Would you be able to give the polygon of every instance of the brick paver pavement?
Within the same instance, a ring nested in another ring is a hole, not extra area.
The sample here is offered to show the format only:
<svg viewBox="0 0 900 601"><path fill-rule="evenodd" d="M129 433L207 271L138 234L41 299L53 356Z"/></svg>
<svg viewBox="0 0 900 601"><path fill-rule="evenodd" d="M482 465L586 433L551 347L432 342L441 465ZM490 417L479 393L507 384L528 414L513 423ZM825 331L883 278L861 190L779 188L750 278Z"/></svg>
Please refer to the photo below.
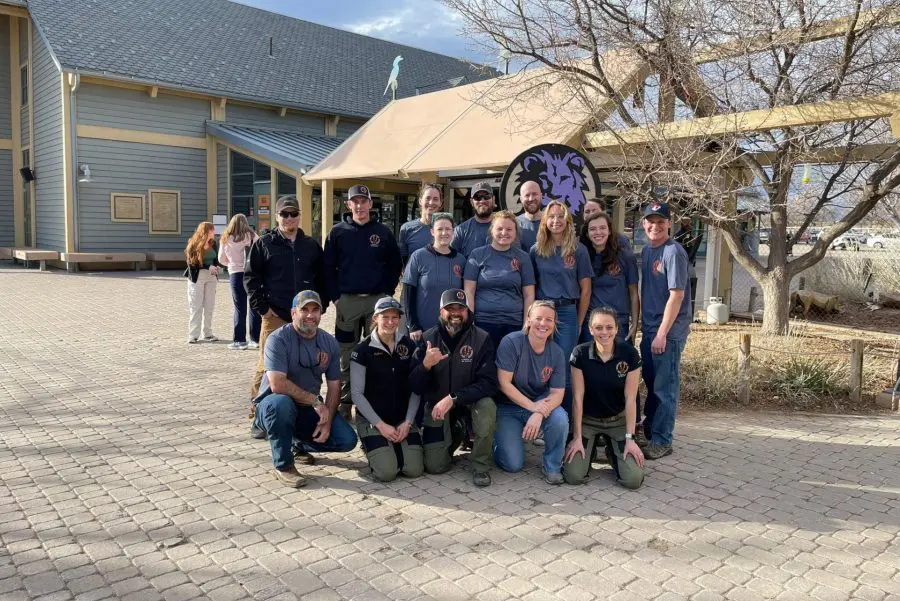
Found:
<svg viewBox="0 0 900 601"><path fill-rule="evenodd" d="M0 599L177 601L190 599L365 600L643 599L712 601L719 599L900 599L900 436L897 418L763 414L689 414L679 419L676 454L651 465L644 488L633 493L616 487L607 468L580 487L551 487L540 481L538 457L533 451L525 474L510 475L495 471L493 487L478 490L471 485L463 460L449 474L383 485L369 480L362 453L324 456L316 467L303 470L315 477L307 489L292 492L271 477L268 444L248 439L244 411L254 354L227 350L225 344L186 345L186 284L174 273L75 275L0 267L0 394ZM225 280L218 288L216 333L225 340L230 329L231 300Z"/></svg>

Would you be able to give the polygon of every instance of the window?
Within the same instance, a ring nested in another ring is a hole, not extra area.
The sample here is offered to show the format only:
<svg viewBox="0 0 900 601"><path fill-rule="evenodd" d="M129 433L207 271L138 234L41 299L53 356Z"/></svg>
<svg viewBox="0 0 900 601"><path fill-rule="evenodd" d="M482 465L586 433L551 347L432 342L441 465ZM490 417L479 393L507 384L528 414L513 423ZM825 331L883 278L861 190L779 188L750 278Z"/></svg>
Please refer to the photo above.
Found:
<svg viewBox="0 0 900 601"><path fill-rule="evenodd" d="M285 195L296 193L296 179L292 176L286 174L280 171L277 171L277 181L276 198Z"/></svg>
<svg viewBox="0 0 900 601"><path fill-rule="evenodd" d="M29 101L28 74L28 68L27 63L21 67L21 76L20 80L21 84L21 105L26 105Z"/></svg>

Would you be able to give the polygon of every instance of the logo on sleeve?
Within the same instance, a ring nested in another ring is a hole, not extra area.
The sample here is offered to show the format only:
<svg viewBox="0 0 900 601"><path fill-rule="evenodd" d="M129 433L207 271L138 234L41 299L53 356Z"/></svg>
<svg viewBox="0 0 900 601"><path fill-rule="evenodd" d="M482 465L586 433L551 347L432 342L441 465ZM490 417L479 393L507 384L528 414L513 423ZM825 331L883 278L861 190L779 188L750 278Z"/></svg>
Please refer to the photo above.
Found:
<svg viewBox="0 0 900 601"><path fill-rule="evenodd" d="M619 378L623 378L627 375L629 367L628 363L625 361L621 361L617 363L616 368Z"/></svg>
<svg viewBox="0 0 900 601"><path fill-rule="evenodd" d="M657 259L653 264L653 268L652 270L654 274L663 274L664 272L664 265L662 261L663 260Z"/></svg>
<svg viewBox="0 0 900 601"><path fill-rule="evenodd" d="M609 275L615 277L621 275L622 271L620 266L618 263L614 263L609 266L607 272Z"/></svg>
<svg viewBox="0 0 900 601"><path fill-rule="evenodd" d="M317 355L317 361L318 359L317 365L323 369L327 368L330 362L331 357L329 353L321 351Z"/></svg>
<svg viewBox="0 0 900 601"><path fill-rule="evenodd" d="M459 352L462 362L467 363L471 362L474 354L473 348L469 345L464 345L460 347Z"/></svg>
<svg viewBox="0 0 900 601"><path fill-rule="evenodd" d="M404 344L398 344L396 351L398 355L401 359L405 359L409 357L409 348Z"/></svg>
<svg viewBox="0 0 900 601"><path fill-rule="evenodd" d="M515 272L520 270L521 265L519 260L515 258L511 260L511 270Z"/></svg>
<svg viewBox="0 0 900 601"><path fill-rule="evenodd" d="M463 273L462 268L462 266L458 264L454 265L452 269L454 276L458 277L462 277Z"/></svg>
<svg viewBox="0 0 900 601"><path fill-rule="evenodd" d="M549 382L554 372L554 368L547 366L542 369L541 376L542 382L545 383Z"/></svg>
<svg viewBox="0 0 900 601"><path fill-rule="evenodd" d="M372 247L376 247L376 248L380 246L381 239L380 238L377 234L372 234L369 239L370 245Z"/></svg>
<svg viewBox="0 0 900 601"><path fill-rule="evenodd" d="M576 261L574 254L571 254L564 257L563 262L566 269L572 269L575 267Z"/></svg>

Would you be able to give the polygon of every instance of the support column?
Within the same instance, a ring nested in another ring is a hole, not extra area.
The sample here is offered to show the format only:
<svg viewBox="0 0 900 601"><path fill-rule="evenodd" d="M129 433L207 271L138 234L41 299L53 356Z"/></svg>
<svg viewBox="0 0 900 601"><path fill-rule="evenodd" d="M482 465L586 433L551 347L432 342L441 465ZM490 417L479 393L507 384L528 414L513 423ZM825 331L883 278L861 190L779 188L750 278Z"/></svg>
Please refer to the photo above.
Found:
<svg viewBox="0 0 900 601"><path fill-rule="evenodd" d="M334 185L332 180L325 180L321 181L322 211L321 219L322 223L322 244L324 244L328 234L333 226L334 204Z"/></svg>
<svg viewBox="0 0 900 601"><path fill-rule="evenodd" d="M312 231L312 186L304 181L301 173L295 173L296 185L296 189L295 193L299 202L301 215L300 218L300 226L303 231L309 235Z"/></svg>
<svg viewBox="0 0 900 601"><path fill-rule="evenodd" d="M19 44L19 19L10 15L9 19L10 29L10 72L11 94L12 173L14 229L14 247L23 247L25 238L24 230L23 181L19 173L22 166L21 129L20 113L21 109L21 80ZM33 96L33 90L29 87L29 94Z"/></svg>
<svg viewBox="0 0 900 601"><path fill-rule="evenodd" d="M619 196L616 200L613 210L613 221L616 229L619 233L623 233L625 228L625 223L626 203L623 196Z"/></svg>
<svg viewBox="0 0 900 601"><path fill-rule="evenodd" d="M73 173L74 169L74 157L72 125L73 114L72 110L71 87L69 78L75 76L65 73L60 73L60 87L62 95L62 109L63 119L62 130L63 160L62 165L64 188L65 250L66 254L77 252L75 240L76 217L74 209L74 183L77 173ZM29 93L34 94L33 88Z"/></svg>
<svg viewBox="0 0 900 601"><path fill-rule="evenodd" d="M275 217L275 209L278 196L283 193L277 189L277 171L275 167L270 165L270 195L269 218L270 223L269 228L274 229L278 226Z"/></svg>

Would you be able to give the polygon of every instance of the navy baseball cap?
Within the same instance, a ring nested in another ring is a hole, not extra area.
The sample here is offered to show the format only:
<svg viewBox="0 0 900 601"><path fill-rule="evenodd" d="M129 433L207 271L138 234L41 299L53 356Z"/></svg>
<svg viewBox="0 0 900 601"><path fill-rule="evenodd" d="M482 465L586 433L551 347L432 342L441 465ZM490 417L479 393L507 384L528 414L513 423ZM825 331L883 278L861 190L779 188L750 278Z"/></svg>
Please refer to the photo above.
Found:
<svg viewBox="0 0 900 601"><path fill-rule="evenodd" d="M655 215L662 217L667 220L671 219L669 204L653 201L645 207L644 218Z"/></svg>
<svg viewBox="0 0 900 601"><path fill-rule="evenodd" d="M404 314L401 303L392 297L383 297L376 302L374 310L374 314L377 315L389 310L397 310L401 315Z"/></svg>
<svg viewBox="0 0 900 601"><path fill-rule="evenodd" d="M363 196L371 200L371 195L368 186L363 184L359 184L351 187L348 192L348 199L351 199L357 196Z"/></svg>
<svg viewBox="0 0 900 601"><path fill-rule="evenodd" d="M440 299L440 308L445 308L450 305L455 304L461 305L468 308L466 295L464 291L460 289L448 289L443 292Z"/></svg>
<svg viewBox="0 0 900 601"><path fill-rule="evenodd" d="M310 303L316 303L321 310L323 306L320 296L316 291L310 290L304 290L297 294L292 301L292 308L301 308Z"/></svg>

